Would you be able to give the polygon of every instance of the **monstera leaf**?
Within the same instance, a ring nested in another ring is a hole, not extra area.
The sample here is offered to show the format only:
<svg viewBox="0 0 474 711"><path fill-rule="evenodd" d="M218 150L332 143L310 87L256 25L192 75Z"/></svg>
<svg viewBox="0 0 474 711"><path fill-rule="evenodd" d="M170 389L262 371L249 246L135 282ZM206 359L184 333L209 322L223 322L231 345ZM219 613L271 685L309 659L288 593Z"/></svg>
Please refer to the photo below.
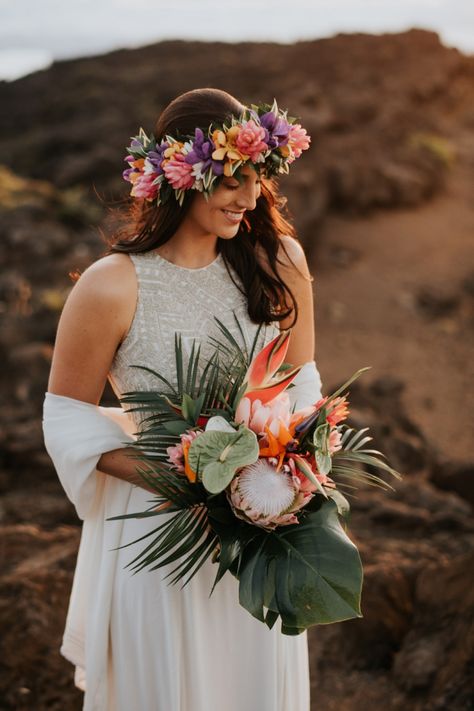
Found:
<svg viewBox="0 0 474 711"><path fill-rule="evenodd" d="M202 433L192 441L188 452L189 464L192 470L197 473L207 491L213 494L219 493L227 487L238 469L257 460L259 453L258 441L255 433L243 425L239 430L233 432L217 430L210 430Z"/></svg>
<svg viewBox="0 0 474 711"><path fill-rule="evenodd" d="M241 552L237 575L239 582L239 603L259 620L265 623L271 628L280 615L283 634L296 635L313 625L338 622L361 616L360 601L363 575L361 562L357 548L344 531L339 520L336 502L327 499L317 510L309 512L299 524L279 528L272 532L254 536Z"/></svg>

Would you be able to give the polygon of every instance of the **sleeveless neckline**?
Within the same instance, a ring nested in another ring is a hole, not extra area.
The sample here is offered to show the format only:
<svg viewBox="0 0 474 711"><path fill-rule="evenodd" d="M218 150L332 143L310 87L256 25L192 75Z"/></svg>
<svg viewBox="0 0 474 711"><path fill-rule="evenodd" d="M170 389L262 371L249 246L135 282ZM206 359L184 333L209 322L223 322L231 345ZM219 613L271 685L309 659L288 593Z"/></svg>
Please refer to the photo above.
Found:
<svg viewBox="0 0 474 711"><path fill-rule="evenodd" d="M163 263L173 269L186 272L201 272L210 268L216 265L222 261L222 252L220 252L214 260L208 264L202 267L194 268L190 268L178 265L168 260L155 251L151 251L146 254L156 258Z"/></svg>

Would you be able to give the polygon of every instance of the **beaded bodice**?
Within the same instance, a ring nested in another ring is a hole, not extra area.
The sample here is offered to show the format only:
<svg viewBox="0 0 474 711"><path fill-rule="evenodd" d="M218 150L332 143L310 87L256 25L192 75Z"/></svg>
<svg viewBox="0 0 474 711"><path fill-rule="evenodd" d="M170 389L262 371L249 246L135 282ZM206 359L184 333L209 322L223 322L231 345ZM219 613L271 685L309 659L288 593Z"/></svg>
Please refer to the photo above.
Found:
<svg viewBox="0 0 474 711"><path fill-rule="evenodd" d="M245 294L234 284L220 252L214 261L204 267L195 269L178 266L165 259L154 250L146 253L130 255L136 270L138 289L136 309L129 332L117 351L111 366L109 377L112 387L119 398L126 391L159 389L166 392L166 386L153 375L145 370L129 367L133 365L145 366L157 371L176 388L177 384L175 353L175 331L181 334L184 364L186 368L194 339L200 347L200 371L204 368L216 347L210 336L226 344L226 339L215 320L214 315L227 327L241 347L250 348L259 326L252 322L248 314ZM278 322L262 326L256 349L256 353L279 333ZM236 272L229 266L233 277L243 290L241 282ZM241 327L245 342L236 322L236 317Z"/></svg>

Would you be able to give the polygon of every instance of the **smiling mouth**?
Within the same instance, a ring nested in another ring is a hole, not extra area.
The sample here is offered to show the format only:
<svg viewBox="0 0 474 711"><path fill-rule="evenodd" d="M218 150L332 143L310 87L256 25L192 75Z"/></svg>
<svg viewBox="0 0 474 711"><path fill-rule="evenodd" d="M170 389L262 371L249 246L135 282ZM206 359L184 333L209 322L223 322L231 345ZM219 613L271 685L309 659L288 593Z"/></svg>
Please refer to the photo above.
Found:
<svg viewBox="0 0 474 711"><path fill-rule="evenodd" d="M240 222L242 220L244 213L242 212L230 211L222 209L222 211L229 221L236 224Z"/></svg>

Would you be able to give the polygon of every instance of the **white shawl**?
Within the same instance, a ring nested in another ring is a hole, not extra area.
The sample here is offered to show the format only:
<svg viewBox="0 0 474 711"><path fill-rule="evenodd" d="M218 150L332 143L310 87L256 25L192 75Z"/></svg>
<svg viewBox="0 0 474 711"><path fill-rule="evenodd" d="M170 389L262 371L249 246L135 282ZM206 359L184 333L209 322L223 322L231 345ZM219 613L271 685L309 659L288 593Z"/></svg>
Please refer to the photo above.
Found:
<svg viewBox="0 0 474 711"><path fill-rule="evenodd" d="M102 473L95 468L103 453L130 445L135 439L133 421L122 408L107 408L46 392L43 413L43 430L46 449L52 460L62 485L83 523L82 531L62 645L59 652L75 666L75 685L85 691L83 711L105 711L108 707L107 673L109 620L117 553L115 549L120 543L123 521L105 521L110 517L125 514L133 485L116 477ZM312 404L321 397L321 379L314 361L307 361L292 382L296 385L287 391L292 405L299 409Z"/></svg>

